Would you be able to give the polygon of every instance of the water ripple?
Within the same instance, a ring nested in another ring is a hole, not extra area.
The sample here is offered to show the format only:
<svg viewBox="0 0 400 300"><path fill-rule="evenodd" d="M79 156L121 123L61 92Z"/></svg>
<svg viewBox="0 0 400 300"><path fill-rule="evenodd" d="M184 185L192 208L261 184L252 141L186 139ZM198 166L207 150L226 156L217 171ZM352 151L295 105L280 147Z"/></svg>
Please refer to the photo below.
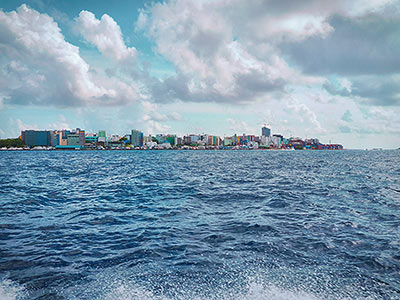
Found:
<svg viewBox="0 0 400 300"><path fill-rule="evenodd" d="M7 152L0 152L0 299L164 299L238 299L273 299L400 299L400 151L296 151L292 152L266 151L125 151Z"/></svg>

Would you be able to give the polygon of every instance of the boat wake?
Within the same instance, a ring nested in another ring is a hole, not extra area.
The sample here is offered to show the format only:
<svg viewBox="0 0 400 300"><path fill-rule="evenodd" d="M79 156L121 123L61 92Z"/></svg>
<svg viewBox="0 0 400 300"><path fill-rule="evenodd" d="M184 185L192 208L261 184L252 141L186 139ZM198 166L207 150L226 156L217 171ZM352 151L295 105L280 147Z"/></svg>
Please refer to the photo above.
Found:
<svg viewBox="0 0 400 300"><path fill-rule="evenodd" d="M0 283L0 299L3 300L13 300L24 299L25 297L25 290L23 287L16 284L11 281L12 280L1 280Z"/></svg>

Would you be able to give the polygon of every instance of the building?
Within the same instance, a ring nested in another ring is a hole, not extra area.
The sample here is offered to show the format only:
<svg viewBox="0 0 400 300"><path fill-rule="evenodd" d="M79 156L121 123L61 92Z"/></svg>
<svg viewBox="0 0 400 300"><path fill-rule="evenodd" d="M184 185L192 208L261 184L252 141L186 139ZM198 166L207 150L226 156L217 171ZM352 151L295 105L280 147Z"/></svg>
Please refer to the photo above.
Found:
<svg viewBox="0 0 400 300"><path fill-rule="evenodd" d="M30 146L28 147L39 146L53 146L54 144L54 133L51 131L46 131L28 130L24 130L26 131L21 131L21 138L25 145Z"/></svg>
<svg viewBox="0 0 400 300"><path fill-rule="evenodd" d="M197 144L197 143L200 139L199 135L191 134L189 135L191 144Z"/></svg>
<svg viewBox="0 0 400 300"><path fill-rule="evenodd" d="M265 124L262 128L262 136L269 136L267 137L271 136L271 130L269 126Z"/></svg>
<svg viewBox="0 0 400 300"><path fill-rule="evenodd" d="M232 146L232 138L228 137L225 137L223 141L224 146Z"/></svg>
<svg viewBox="0 0 400 300"><path fill-rule="evenodd" d="M79 144L80 146L84 146L85 144L85 131L78 128L77 127L76 132L79 136Z"/></svg>
<svg viewBox="0 0 400 300"><path fill-rule="evenodd" d="M67 134L67 145L70 146L76 146L83 147L85 144L85 131L78 128L76 130Z"/></svg>
<svg viewBox="0 0 400 300"><path fill-rule="evenodd" d="M79 134L75 133L70 133L67 135L68 145L69 146L80 146L80 138Z"/></svg>
<svg viewBox="0 0 400 300"><path fill-rule="evenodd" d="M175 145L175 141L176 135L168 135L167 134L166 139L165 141L169 143L170 143L171 146L174 146Z"/></svg>
<svg viewBox="0 0 400 300"><path fill-rule="evenodd" d="M260 145L266 146L270 146L271 142L271 138L270 136L266 136L262 135L260 138Z"/></svg>
<svg viewBox="0 0 400 300"><path fill-rule="evenodd" d="M92 144L97 144L98 140L98 136L95 134L87 134L85 137L85 144L91 145Z"/></svg>
<svg viewBox="0 0 400 300"><path fill-rule="evenodd" d="M117 134L113 134L109 137L108 141L109 139L109 142L113 143L120 142L121 137Z"/></svg>
<svg viewBox="0 0 400 300"><path fill-rule="evenodd" d="M54 146L64 146L68 145L68 141L67 136L70 132L69 130L57 130L55 131L54 132Z"/></svg>
<svg viewBox="0 0 400 300"><path fill-rule="evenodd" d="M175 145L183 145L183 141L182 137L177 137L176 135L175 140Z"/></svg>
<svg viewBox="0 0 400 300"><path fill-rule="evenodd" d="M279 134L274 134L271 139L272 143L275 147L281 147L283 143L283 136Z"/></svg>
<svg viewBox="0 0 400 300"><path fill-rule="evenodd" d="M99 130L98 135L98 142L101 143L105 144L107 141L106 135L106 131L104 130Z"/></svg>
<svg viewBox="0 0 400 300"><path fill-rule="evenodd" d="M134 130L134 128L131 132L131 142L132 146L137 147L142 147L143 145L143 141L144 137L142 132L137 130Z"/></svg>

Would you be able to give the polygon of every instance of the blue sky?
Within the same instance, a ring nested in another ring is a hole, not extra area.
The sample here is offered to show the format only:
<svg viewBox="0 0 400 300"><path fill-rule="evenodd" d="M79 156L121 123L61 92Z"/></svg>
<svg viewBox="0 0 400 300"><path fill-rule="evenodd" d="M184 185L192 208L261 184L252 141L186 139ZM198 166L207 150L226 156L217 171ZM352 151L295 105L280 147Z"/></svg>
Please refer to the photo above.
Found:
<svg viewBox="0 0 400 300"><path fill-rule="evenodd" d="M33 1L0 1L0 138L15 137L24 129L58 129L79 127L94 132L104 128L109 133L124 134L136 127L147 134L166 133L208 133L222 136L237 133L259 134L262 123L270 124L273 132L286 136L317 137L323 142L341 143L347 148L400 147L400 59L397 52L400 47L400 2L391 0L351 1L340 0L333 3L315 0L297 1L180 0L159 2L141 1L59 1L37 0Z"/></svg>

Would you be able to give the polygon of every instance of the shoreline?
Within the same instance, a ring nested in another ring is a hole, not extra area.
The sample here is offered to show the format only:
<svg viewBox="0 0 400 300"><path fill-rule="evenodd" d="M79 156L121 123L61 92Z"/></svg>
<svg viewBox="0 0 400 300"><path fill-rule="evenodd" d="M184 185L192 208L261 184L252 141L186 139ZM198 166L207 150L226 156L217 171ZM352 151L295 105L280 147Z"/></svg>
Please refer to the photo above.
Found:
<svg viewBox="0 0 400 300"><path fill-rule="evenodd" d="M278 149L248 148L224 148L220 149L216 148L207 148L203 149L193 148L181 148L159 149L101 149L82 149L78 148L74 149L37 149L33 148L29 149L17 148L7 148L9 149L0 148L0 151L59 151L63 151L61 152L68 151L283 151L287 152L298 151L334 151L353 150L351 149ZM352 149L355 150L363 150L361 149ZM364 151L369 149L365 149Z"/></svg>

